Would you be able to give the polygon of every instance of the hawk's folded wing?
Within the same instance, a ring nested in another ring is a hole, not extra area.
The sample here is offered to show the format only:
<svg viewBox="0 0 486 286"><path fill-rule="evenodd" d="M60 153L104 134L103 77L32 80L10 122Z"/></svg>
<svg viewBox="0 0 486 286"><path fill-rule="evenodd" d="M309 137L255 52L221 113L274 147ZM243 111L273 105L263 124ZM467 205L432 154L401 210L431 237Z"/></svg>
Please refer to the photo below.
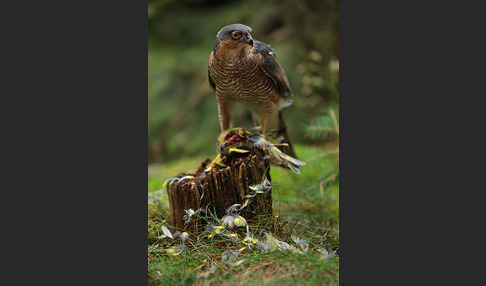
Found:
<svg viewBox="0 0 486 286"><path fill-rule="evenodd" d="M285 72L278 62L274 50L270 46L262 42L254 40L254 44L255 50L257 54L262 55L258 59L258 65L265 75L271 79L277 91L280 95L284 97L288 97L292 96L292 92Z"/></svg>

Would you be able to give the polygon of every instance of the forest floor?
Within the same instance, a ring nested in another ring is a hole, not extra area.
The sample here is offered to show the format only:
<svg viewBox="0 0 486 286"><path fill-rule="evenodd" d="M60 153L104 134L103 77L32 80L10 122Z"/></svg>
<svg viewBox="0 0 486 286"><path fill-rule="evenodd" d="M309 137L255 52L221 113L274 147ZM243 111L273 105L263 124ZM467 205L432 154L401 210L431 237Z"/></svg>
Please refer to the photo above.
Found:
<svg viewBox="0 0 486 286"><path fill-rule="evenodd" d="M177 240L162 236L162 225L169 226L167 193L163 186L165 180L182 172L193 172L206 157L194 157L160 165L149 166L148 188L149 194L148 235L148 273L149 285L280 285L338 285L339 267L339 255L333 255L339 247L339 182L337 170L338 166L338 149L330 147L296 145L296 151L300 159L308 164L301 168L301 175L273 166L271 171L274 223L280 224L280 228L250 224L250 228L257 238L263 238L264 231L271 232L278 239L292 245L296 245L291 238L291 234L308 241L308 251L293 252L276 250L271 252L262 252L257 246L248 247L243 241L245 231L240 231L236 240L217 235L211 238L202 234L187 240L187 249L178 255L174 256L168 254L164 249L179 244ZM228 249L243 249L238 257L238 265L230 265L222 261L222 253Z"/></svg>

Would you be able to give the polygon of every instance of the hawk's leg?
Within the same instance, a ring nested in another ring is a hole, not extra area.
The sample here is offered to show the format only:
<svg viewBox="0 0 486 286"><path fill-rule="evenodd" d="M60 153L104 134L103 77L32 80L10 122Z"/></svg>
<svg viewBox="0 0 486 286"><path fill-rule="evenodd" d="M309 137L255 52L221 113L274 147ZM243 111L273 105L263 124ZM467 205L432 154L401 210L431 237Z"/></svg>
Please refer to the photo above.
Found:
<svg viewBox="0 0 486 286"><path fill-rule="evenodd" d="M262 121L262 135L267 138L267 133L269 129L273 129L278 128L278 107L273 102L269 102L262 105L263 120Z"/></svg>
<svg viewBox="0 0 486 286"><path fill-rule="evenodd" d="M218 117L220 125L221 131L222 132L223 132L231 127L232 106L232 103L226 100L224 100L219 97L217 97L218 105Z"/></svg>

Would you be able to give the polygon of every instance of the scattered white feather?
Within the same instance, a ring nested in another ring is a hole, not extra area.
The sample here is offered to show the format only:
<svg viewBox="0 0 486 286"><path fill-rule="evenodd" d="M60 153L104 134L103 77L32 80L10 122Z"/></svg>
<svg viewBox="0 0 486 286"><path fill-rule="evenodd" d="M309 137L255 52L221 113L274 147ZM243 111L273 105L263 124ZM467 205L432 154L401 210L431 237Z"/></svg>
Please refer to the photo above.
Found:
<svg viewBox="0 0 486 286"><path fill-rule="evenodd" d="M162 226L162 230L164 234L162 237L162 238L164 237L168 237L172 239L174 239L173 235L172 234L169 229L165 226Z"/></svg>

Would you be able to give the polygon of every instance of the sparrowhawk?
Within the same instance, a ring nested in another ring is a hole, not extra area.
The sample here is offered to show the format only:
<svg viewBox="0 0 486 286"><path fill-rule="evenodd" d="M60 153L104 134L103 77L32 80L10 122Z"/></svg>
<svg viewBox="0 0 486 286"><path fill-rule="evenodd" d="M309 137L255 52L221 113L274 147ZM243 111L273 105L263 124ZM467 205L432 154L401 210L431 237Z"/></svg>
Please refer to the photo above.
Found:
<svg viewBox="0 0 486 286"><path fill-rule="evenodd" d="M277 136L283 136L283 142L289 144L288 154L296 158L296 156L288 136L286 125L283 118L282 109L291 105L293 97L286 74L278 62L274 50L268 45L253 38L253 32L250 27L240 24L231 24L220 29L216 36L216 43L209 57L208 76L211 87L215 90L218 106L218 114L221 131L227 130L232 124L232 108L234 102L241 102L249 108L255 120L260 121L262 128L262 134L266 135L269 130L277 131Z"/></svg>

